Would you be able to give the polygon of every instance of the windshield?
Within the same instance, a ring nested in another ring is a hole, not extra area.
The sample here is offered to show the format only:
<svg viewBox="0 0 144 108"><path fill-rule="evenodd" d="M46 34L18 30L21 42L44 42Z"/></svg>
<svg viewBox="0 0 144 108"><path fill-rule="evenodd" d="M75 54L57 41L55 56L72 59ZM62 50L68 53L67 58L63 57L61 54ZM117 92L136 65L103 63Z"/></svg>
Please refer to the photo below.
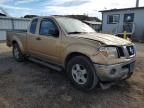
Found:
<svg viewBox="0 0 144 108"><path fill-rule="evenodd" d="M89 26L81 21L80 21L76 19L68 18L57 18L57 20L63 28L68 34L72 34L87 33L94 33L95 31Z"/></svg>

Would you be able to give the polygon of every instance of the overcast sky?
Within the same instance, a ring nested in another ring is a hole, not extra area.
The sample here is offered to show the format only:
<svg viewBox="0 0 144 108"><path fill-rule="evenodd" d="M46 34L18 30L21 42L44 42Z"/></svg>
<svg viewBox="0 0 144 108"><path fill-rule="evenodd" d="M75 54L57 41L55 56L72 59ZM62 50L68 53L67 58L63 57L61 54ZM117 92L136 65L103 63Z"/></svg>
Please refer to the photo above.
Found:
<svg viewBox="0 0 144 108"><path fill-rule="evenodd" d="M15 17L19 17L23 16L27 14L32 14L45 16L52 15L59 15L76 14L84 14L84 13L89 15L90 16L95 16L101 18L101 13L98 12L98 11L106 9L121 8L134 7L135 5L136 0L0 0L0 7L3 7L11 16ZM144 0L140 0L140 6L144 6Z"/></svg>

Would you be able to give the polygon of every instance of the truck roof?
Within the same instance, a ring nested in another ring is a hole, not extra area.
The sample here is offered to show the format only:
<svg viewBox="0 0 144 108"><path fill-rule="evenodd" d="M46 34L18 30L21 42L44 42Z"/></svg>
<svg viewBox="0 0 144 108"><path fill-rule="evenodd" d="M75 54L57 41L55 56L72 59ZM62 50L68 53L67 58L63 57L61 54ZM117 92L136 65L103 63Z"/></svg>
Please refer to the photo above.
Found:
<svg viewBox="0 0 144 108"><path fill-rule="evenodd" d="M43 18L64 18L75 19L73 18L63 16L59 16L55 15L53 16L40 16L32 18L32 19Z"/></svg>

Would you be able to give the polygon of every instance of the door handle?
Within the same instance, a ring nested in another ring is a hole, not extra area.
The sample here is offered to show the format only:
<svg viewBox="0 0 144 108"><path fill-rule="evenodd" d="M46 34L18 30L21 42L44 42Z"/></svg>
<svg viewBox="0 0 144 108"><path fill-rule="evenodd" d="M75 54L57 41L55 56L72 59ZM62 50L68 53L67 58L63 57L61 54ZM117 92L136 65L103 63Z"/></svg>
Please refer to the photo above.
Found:
<svg viewBox="0 0 144 108"><path fill-rule="evenodd" d="M41 40L41 38L40 37L36 37L36 40Z"/></svg>

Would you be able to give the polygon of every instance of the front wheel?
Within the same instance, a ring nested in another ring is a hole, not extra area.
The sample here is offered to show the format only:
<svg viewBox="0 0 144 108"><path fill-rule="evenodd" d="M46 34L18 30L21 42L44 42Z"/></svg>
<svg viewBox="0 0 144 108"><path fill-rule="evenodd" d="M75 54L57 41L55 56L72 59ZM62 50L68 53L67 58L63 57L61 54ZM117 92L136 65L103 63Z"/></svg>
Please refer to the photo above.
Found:
<svg viewBox="0 0 144 108"><path fill-rule="evenodd" d="M89 91L94 89L98 83L98 78L97 78L95 70L92 63L91 62L87 57L81 56L78 56L74 57L68 62L67 67L67 73L72 84L79 89L85 91Z"/></svg>
<svg viewBox="0 0 144 108"><path fill-rule="evenodd" d="M19 44L15 44L13 45L13 49L12 53L13 51L13 56L15 60L20 62L24 61L24 56L21 51L18 45Z"/></svg>

